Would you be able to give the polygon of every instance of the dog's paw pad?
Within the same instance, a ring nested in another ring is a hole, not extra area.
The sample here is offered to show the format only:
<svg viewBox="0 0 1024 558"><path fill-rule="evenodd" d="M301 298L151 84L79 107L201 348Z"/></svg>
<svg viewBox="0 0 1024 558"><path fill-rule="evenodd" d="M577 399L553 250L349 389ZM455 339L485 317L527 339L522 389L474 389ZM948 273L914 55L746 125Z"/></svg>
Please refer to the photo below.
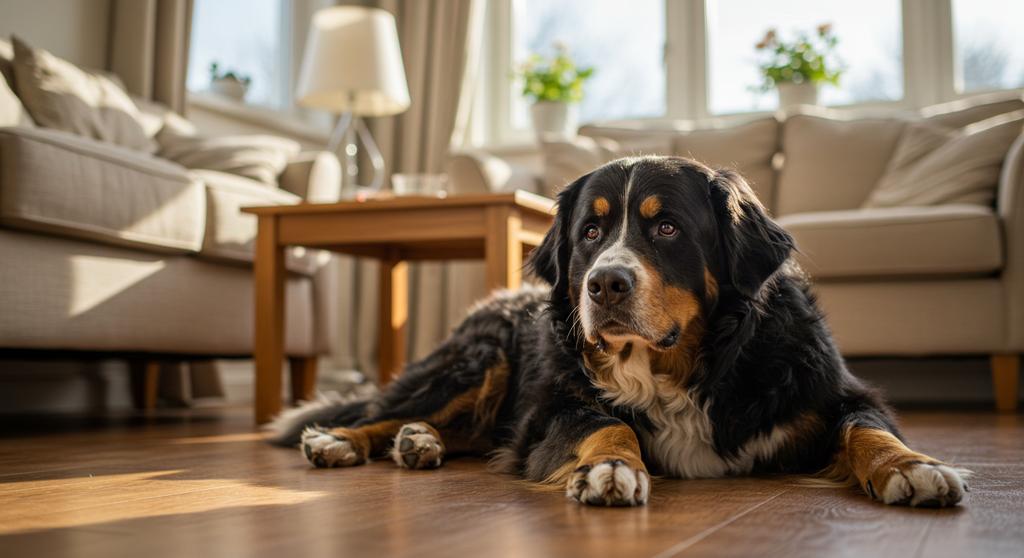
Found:
<svg viewBox="0 0 1024 558"><path fill-rule="evenodd" d="M401 467L411 469L426 469L439 467L442 463L445 451L444 445L434 429L422 422L405 424L396 435L391 455L396 464Z"/></svg>
<svg viewBox="0 0 1024 558"><path fill-rule="evenodd" d="M332 434L325 430L310 427L303 432L301 442L302 451L308 461L318 468L343 467L361 464L365 461L350 440Z"/></svg>
<svg viewBox="0 0 1024 558"><path fill-rule="evenodd" d="M940 507L953 506L960 502L964 494L968 490L965 478L969 475L968 471L939 463L912 462L892 468L882 482L872 484L868 492L886 504L903 504L918 507Z"/></svg>
<svg viewBox="0 0 1024 558"><path fill-rule="evenodd" d="M633 468L621 460L609 460L592 465L585 465L576 469L568 480L566 493L569 498L582 503L607 506L634 506L646 504L650 489L650 478L646 471Z"/></svg>

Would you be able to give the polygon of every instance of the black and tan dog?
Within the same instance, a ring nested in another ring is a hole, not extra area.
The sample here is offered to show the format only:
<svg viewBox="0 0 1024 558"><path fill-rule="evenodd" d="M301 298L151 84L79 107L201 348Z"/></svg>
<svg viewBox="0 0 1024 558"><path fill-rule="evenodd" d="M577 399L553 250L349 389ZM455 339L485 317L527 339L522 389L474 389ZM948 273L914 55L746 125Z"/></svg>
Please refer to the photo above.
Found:
<svg viewBox="0 0 1024 558"><path fill-rule="evenodd" d="M367 401L314 407L277 423L278 443L300 444L306 458L317 467L354 466L388 453L401 468L439 467L447 453L489 454L498 469L544 483L561 483L573 500L594 505L641 505L649 499L651 473L688 479L759 472L819 473L829 479L857 482L870 497L891 504L949 506L962 500L965 472L907 448L879 397L848 372L801 272L790 260L793 239L769 218L745 181L733 171L716 171L688 159L647 157L617 160L572 183L559 195L557 221L531 259L532 269L552 287L499 294L480 304L431 356L410 365L380 396Z"/></svg>

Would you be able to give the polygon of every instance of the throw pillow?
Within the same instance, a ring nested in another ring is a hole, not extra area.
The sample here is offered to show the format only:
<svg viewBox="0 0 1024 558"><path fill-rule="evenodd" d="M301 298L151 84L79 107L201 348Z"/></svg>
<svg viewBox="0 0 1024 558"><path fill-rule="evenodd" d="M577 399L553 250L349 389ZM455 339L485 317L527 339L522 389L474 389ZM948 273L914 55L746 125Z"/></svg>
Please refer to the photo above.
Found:
<svg viewBox="0 0 1024 558"><path fill-rule="evenodd" d="M167 127L157 137L160 144L159 156L171 160L191 169L204 169L229 173L259 181L267 185L276 186L278 177L288 163L301 149L297 142L283 138L262 135L209 137L176 134Z"/></svg>
<svg viewBox="0 0 1024 558"><path fill-rule="evenodd" d="M1024 130L1024 109L985 119L960 129L950 129L925 120L909 124L902 134L886 171L863 206L867 208L878 207L915 206L963 203L989 205L993 204L1002 163L1011 144Z"/></svg>
<svg viewBox="0 0 1024 558"><path fill-rule="evenodd" d="M8 81L0 75L0 127L18 126L27 127L34 127L34 123L24 106L10 87Z"/></svg>
<svg viewBox="0 0 1024 558"><path fill-rule="evenodd" d="M156 144L143 128L138 110L117 78L108 74L86 71L44 50L33 48L16 37L12 37L14 52L14 70L17 93L35 122L42 126L65 131L151 153L155 151Z"/></svg>

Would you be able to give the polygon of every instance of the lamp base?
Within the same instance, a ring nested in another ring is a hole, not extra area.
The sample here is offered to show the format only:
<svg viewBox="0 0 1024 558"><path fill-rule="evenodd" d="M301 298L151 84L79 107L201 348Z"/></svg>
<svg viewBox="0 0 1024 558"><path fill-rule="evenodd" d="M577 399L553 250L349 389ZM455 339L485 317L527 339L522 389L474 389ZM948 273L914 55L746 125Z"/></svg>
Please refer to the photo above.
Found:
<svg viewBox="0 0 1024 558"><path fill-rule="evenodd" d="M342 168L342 191L352 193L358 188L359 162L359 152L358 141L362 142L371 165L373 173L367 188L376 191L382 187L384 178L384 159L366 124L362 118L350 112L346 112L341 115L331 136L328 146L328 150L336 154L339 158Z"/></svg>

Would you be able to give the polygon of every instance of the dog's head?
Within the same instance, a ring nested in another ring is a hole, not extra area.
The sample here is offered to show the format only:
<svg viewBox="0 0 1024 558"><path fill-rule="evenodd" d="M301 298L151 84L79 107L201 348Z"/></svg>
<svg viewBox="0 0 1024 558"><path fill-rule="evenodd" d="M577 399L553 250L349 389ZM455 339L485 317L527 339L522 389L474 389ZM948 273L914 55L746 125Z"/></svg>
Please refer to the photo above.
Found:
<svg viewBox="0 0 1024 558"><path fill-rule="evenodd" d="M534 272L552 285L552 302L563 319L578 319L584 338L593 344L636 342L656 350L670 350L690 323L707 311L719 296L756 297L764 284L788 258L793 246L792 238L768 217L753 192L740 175L733 171L716 171L689 159L673 157L620 158L573 182L560 193L555 223L530 259Z"/></svg>

